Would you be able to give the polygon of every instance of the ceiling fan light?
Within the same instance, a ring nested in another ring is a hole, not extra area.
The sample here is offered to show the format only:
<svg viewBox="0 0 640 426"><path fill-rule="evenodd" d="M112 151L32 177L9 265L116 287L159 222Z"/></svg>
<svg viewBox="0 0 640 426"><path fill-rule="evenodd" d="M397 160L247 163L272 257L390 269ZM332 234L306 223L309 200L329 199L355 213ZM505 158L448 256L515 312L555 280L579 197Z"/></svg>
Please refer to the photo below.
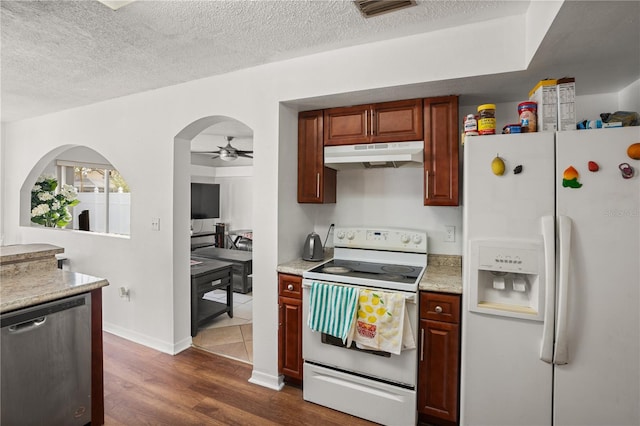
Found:
<svg viewBox="0 0 640 426"><path fill-rule="evenodd" d="M224 152L224 151L220 153L220 159L224 161L232 161L236 160L238 156L237 153L233 152Z"/></svg>

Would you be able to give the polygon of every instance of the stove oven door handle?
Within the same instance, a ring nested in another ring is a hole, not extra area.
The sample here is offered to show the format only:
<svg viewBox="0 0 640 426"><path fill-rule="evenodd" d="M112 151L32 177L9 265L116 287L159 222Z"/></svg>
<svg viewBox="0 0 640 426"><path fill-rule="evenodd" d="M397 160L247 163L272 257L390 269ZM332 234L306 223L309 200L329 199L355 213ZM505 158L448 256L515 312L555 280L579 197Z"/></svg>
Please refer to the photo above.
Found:
<svg viewBox="0 0 640 426"><path fill-rule="evenodd" d="M416 294L405 294L404 297L405 301L408 302L415 303L416 301ZM314 281L308 280L303 280L302 288L311 288L312 286L312 282ZM350 285L346 285L337 283L325 283L327 284L344 286L348 286ZM363 287L361 288L364 289L375 290L375 289ZM389 292L393 292L393 290L381 290L384 291ZM352 287L356 287L354 286L349 286Z"/></svg>

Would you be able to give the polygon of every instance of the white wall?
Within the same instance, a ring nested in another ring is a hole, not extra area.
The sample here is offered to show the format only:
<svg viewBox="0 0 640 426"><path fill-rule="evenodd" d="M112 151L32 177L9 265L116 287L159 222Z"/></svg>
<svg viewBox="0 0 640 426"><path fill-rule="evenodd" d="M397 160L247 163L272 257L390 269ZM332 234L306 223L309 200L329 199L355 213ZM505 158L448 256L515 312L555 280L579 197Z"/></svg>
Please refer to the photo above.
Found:
<svg viewBox="0 0 640 426"><path fill-rule="evenodd" d="M620 91L619 96L619 108L620 110L640 112L640 79L639 79L624 89Z"/></svg>
<svg viewBox="0 0 640 426"><path fill-rule="evenodd" d="M325 239L328 226L333 223L337 226L372 226L417 229L426 231L428 235L428 253L449 254L461 254L462 250L461 237L462 209L458 207L424 207L423 202L423 168L407 167L395 169L343 170L337 172L337 204L319 207L316 219L316 231ZM444 242L445 225L455 225L457 233L455 242Z"/></svg>
<svg viewBox="0 0 640 426"><path fill-rule="evenodd" d="M190 345L189 324L189 217L188 192L190 177L189 142L218 116L233 117L253 129L254 147L252 218L254 233L254 298L262 303L254 304L254 346L253 382L272 387L280 386L277 370L277 264L295 257L310 226L323 228L341 206L309 206L296 204L296 110L282 105L288 101L356 91L415 84L431 81L521 70L527 66L525 59L502 53L519 49L525 34L524 18L489 22L312 55L116 99L6 125L2 132L3 222L6 243L46 242L65 247L71 269L107 278L112 284L104 289L104 329L172 354ZM30 189L39 171L30 172L39 159L66 145L85 145L101 153L126 177L132 192L131 237L125 238L20 226L19 209L23 184ZM439 233L441 225L460 223L458 209L415 207L416 211L405 219ZM339 198L361 189L375 196L376 190L361 177L354 176L354 183L340 184ZM467 49L462 56L459 49L480 34L494 41L481 49ZM387 185L397 185L403 174L388 178L380 172L371 178ZM120 285L131 288L130 302L117 296ZM419 204L421 196L400 199L403 206ZM160 231L151 230L151 218L160 218ZM440 244L442 252L460 252L459 247L453 248ZM364 205L376 208L375 201L363 200ZM382 220L370 212L367 220ZM417 192L417 186L405 190Z"/></svg>

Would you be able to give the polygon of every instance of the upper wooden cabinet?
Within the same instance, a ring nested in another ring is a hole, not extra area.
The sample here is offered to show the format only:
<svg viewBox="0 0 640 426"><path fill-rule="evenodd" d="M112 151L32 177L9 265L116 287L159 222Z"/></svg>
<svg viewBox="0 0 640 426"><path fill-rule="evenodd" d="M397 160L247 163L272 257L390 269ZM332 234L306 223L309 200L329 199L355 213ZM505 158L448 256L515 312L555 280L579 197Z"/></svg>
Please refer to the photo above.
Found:
<svg viewBox="0 0 640 426"><path fill-rule="evenodd" d="M423 136L423 130L422 99L407 100L329 109L324 111L324 145L341 145L380 142L392 142L422 140Z"/></svg>
<svg viewBox="0 0 640 426"><path fill-rule="evenodd" d="M336 203L336 170L324 168L323 122L323 110L299 112L298 126L298 203Z"/></svg>
<svg viewBox="0 0 640 426"><path fill-rule="evenodd" d="M424 140L424 206L459 206L458 96L440 97L408 100L304 112L299 113L298 134L298 203L336 203L336 170L324 167L324 146L337 145Z"/></svg>
<svg viewBox="0 0 640 426"><path fill-rule="evenodd" d="M447 96L446 97L426 98L423 105L424 119L424 139L425 143L424 156L424 206L457 206L459 202L459 183L458 179L459 167L458 120L458 96Z"/></svg>

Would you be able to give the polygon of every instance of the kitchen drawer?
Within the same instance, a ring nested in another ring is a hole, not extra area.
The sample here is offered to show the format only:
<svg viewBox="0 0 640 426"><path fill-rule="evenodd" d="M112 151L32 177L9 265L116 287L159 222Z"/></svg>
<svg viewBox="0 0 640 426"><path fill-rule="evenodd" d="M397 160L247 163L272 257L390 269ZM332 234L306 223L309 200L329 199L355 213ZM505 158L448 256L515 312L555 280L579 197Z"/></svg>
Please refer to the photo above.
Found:
<svg viewBox="0 0 640 426"><path fill-rule="evenodd" d="M423 319L453 323L460 323L460 295L447 294L431 292L421 292L420 307L420 318Z"/></svg>
<svg viewBox="0 0 640 426"><path fill-rule="evenodd" d="M287 297L295 299L302 299L302 277L294 275L282 274L278 274L279 288L279 296L283 297Z"/></svg>

